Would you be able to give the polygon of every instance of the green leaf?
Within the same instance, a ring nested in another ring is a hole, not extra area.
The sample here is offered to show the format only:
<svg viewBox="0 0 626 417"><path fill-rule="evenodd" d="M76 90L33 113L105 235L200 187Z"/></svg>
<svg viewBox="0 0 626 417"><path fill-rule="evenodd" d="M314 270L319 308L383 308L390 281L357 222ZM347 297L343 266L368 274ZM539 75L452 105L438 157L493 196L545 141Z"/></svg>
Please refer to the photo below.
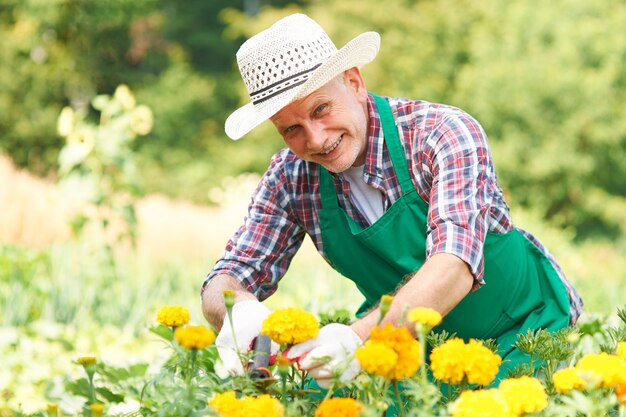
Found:
<svg viewBox="0 0 626 417"><path fill-rule="evenodd" d="M124 395L122 394L118 394L114 393L107 388L105 387L99 387L95 389L96 393L103 397L104 398L109 402L114 403L119 403L123 401L124 401Z"/></svg>
<svg viewBox="0 0 626 417"><path fill-rule="evenodd" d="M90 393L88 380L84 378L81 378L75 381L69 381L65 383L65 389L69 392L73 394L87 398L90 398L89 391Z"/></svg>
<svg viewBox="0 0 626 417"><path fill-rule="evenodd" d="M174 334L171 328L161 325L157 325L159 326L154 326L149 328L149 331L155 334L168 341L173 341L174 337Z"/></svg>

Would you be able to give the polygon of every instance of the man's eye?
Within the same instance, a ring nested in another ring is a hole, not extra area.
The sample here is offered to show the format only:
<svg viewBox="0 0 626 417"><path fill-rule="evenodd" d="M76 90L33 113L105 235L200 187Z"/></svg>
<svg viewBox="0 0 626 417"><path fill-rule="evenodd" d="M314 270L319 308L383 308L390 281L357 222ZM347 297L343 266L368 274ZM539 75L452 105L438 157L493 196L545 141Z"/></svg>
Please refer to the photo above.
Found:
<svg viewBox="0 0 626 417"><path fill-rule="evenodd" d="M321 114L325 109L326 111L327 106L326 104L322 104L315 109L314 113L317 115Z"/></svg>
<svg viewBox="0 0 626 417"><path fill-rule="evenodd" d="M284 135L287 135L295 131L297 127L297 125L293 125L284 129L283 132Z"/></svg>

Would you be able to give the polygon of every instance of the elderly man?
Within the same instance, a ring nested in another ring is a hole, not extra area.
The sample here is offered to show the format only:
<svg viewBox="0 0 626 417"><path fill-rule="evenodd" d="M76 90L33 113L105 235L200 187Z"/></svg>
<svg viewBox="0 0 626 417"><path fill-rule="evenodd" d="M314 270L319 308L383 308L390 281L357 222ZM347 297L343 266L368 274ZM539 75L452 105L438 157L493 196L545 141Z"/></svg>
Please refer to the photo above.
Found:
<svg viewBox="0 0 626 417"><path fill-rule="evenodd" d="M376 303L384 293L395 295L384 321L399 324L404 309L419 306L433 307L445 317L440 327L464 338L496 338L505 362L498 377L526 359L513 347L517 334L540 328L555 330L576 322L583 303L547 249L529 233L514 226L497 180L486 136L478 122L458 108L421 101L380 97L367 91L359 68L373 60L379 50L380 36L374 32L363 33L338 50L321 27L302 13L288 16L242 44L236 59L252 102L235 111L226 122L226 133L235 141L267 119L272 121L287 147L276 154L253 195L246 221L231 239L202 288L203 311L208 321L221 330L216 342L223 362L233 372L243 372L228 322L224 322L225 310L222 295L225 289L235 290L234 331L240 351L248 350L269 311L260 301L272 294L307 233L321 255L334 269L355 282L365 299L352 326L331 324L322 328L317 338L293 347L288 353L323 387L329 387L334 371L343 382L359 373L352 354L378 322L379 312Z"/></svg>

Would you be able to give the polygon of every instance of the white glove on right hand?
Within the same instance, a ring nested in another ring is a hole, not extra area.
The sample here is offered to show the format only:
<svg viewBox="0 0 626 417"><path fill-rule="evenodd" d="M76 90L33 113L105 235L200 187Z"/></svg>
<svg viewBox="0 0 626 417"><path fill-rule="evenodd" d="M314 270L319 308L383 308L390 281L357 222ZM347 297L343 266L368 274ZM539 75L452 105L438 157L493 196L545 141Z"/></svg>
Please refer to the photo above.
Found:
<svg viewBox="0 0 626 417"><path fill-rule="evenodd" d="M340 382L346 382L354 378L361 369L354 355L357 348L362 344L362 340L349 326L337 323L331 323L321 328L317 337L291 347L286 353L287 358L297 361L299 369L308 371L309 375L314 378L320 387L326 389L330 388L334 375L338 374Z"/></svg>
<svg viewBox="0 0 626 417"><path fill-rule="evenodd" d="M244 368L236 349L242 354L249 352L252 342L261 333L263 320L270 314L270 310L260 302L256 300L247 300L236 303L232 309L232 321L235 332L236 344L233 338L233 332L227 315L225 315L222 327L216 339L215 343L224 369L228 374L235 375L243 375ZM271 355L276 355L278 351L279 347L276 343L272 342L271 349Z"/></svg>

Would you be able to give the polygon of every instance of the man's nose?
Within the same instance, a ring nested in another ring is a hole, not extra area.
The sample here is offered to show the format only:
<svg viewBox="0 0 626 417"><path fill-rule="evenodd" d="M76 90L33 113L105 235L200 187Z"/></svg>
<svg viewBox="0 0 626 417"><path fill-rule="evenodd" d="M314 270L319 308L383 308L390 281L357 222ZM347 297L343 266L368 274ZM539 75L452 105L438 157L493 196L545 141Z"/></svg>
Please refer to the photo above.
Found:
<svg viewBox="0 0 626 417"><path fill-rule="evenodd" d="M308 123L305 127L306 136L307 140L307 147L311 150L318 151L322 149L326 141L326 133L324 127L317 123Z"/></svg>

